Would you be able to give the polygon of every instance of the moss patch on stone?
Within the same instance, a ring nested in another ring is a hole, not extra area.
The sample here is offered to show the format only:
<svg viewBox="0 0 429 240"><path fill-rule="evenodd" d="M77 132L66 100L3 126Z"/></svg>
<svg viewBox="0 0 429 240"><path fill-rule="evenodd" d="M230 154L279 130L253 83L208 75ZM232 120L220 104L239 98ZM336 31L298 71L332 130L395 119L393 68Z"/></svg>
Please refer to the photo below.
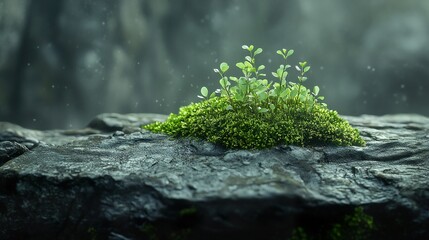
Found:
<svg viewBox="0 0 429 240"><path fill-rule="evenodd" d="M180 108L178 115L172 113L164 123L159 122L143 127L154 132L163 133L176 137L193 137L202 139L234 149L260 149L272 147L280 144L307 145L333 144L342 146L357 145L361 146L365 144L358 131L350 126L348 122L338 116L337 112L327 109L326 104L321 102L325 98L319 95L320 87L314 86L312 92L302 84L307 80L306 73L311 69L306 61L300 62L294 67L298 72L297 83L288 81L289 74L288 69L292 67L288 62L288 58L293 55L294 50L281 49L276 52L284 61L275 72L270 73L277 79L270 82L262 71L266 66L256 64L256 56L263 52L262 48L256 48L252 45L243 45L242 47L248 54L243 62L239 62L235 65L244 75L240 77L232 76L225 76L230 67L225 61L220 64L219 69L213 69L220 77L219 83L221 87L209 95L208 87L202 87L200 96L204 101Z"/></svg>
<svg viewBox="0 0 429 240"><path fill-rule="evenodd" d="M165 122L157 122L144 126L145 129L158 133L163 133L175 137L192 137L206 140L213 143L219 144L231 149L258 149L269 148L280 144L305 146L314 145L362 146L366 143L360 136L358 130L353 128L348 122L340 117L336 111L330 110L320 104L315 104L312 111L307 111L304 106L301 107L295 103L291 107L262 113L256 113L247 106L238 101L232 102L235 106L234 110L228 110L227 107L232 101L224 97L215 97L200 102L181 107L178 114L171 114Z"/></svg>

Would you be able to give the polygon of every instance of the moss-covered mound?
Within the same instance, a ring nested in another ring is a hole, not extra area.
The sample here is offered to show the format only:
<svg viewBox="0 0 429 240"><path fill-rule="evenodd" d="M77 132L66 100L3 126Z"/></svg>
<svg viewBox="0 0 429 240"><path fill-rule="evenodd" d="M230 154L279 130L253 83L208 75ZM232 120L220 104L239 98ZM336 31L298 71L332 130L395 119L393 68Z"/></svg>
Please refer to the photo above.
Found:
<svg viewBox="0 0 429 240"><path fill-rule="evenodd" d="M312 92L302 84L307 80L306 73L311 69L305 60L294 67L298 71L297 82L288 81L289 74L288 69L292 67L287 62L289 57L293 55L294 50L281 49L276 52L285 60L272 75L277 79L270 82L262 71L266 66L256 64L256 56L264 51L258 47L244 45L242 47L248 54L243 62L239 62L235 65L244 75L239 77L225 75L230 66L223 61L218 69L213 70L221 76L219 81L221 88L210 94L206 87L201 88L201 97L205 101L180 108L178 115L173 114L163 123L155 123L144 127L149 130L178 137L194 137L223 145L228 148L255 149L268 148L280 144L308 145L321 144L330 144L343 146L350 145L365 145L357 130L352 128L347 121L340 118L337 112L327 109L326 104L321 102L325 98L319 95L319 87L315 85Z"/></svg>
<svg viewBox="0 0 429 240"><path fill-rule="evenodd" d="M225 97L215 97L201 102L182 107L177 114L171 114L165 122L157 122L143 127L156 133L164 133L176 137L193 137L202 139L222 145L228 148L253 149L269 148L281 144L289 144L305 146L310 145L330 144L342 146L355 145L361 146L365 144L357 129L352 128L347 121L341 118L336 111L330 110L320 104L315 104L311 112L299 107L287 108L261 113L256 113L250 108L237 101L232 103L236 107L233 111L226 107L232 102Z"/></svg>

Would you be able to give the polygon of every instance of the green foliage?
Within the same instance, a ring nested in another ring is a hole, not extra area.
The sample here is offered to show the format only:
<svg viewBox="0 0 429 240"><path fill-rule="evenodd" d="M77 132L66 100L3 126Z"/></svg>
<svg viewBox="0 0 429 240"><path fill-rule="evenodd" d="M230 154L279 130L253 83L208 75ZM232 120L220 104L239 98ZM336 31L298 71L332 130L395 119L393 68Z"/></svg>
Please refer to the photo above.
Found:
<svg viewBox="0 0 429 240"><path fill-rule="evenodd" d="M374 232L375 228L373 218L365 213L364 212L362 207L357 207L352 215L346 215L342 224L335 224L329 234L329 239L336 240L361 240L370 239L371 234Z"/></svg>
<svg viewBox="0 0 429 240"><path fill-rule="evenodd" d="M140 230L144 233L147 238L147 239L152 240L159 240L156 227L152 224L148 223L144 223L140 228Z"/></svg>
<svg viewBox="0 0 429 240"><path fill-rule="evenodd" d="M293 230L291 238L288 240L308 240L310 239L306 232L305 231L302 227L299 227Z"/></svg>
<svg viewBox="0 0 429 240"><path fill-rule="evenodd" d="M238 62L236 65L244 75L239 77L225 75L229 68L228 63L221 63L219 69L213 70L220 75L219 83L221 88L210 94L206 87L201 87L201 97L204 101L180 108L179 114L171 114L164 123L157 122L143 127L154 132L164 133L176 137L194 137L220 144L228 148L257 149L268 148L280 144L310 145L314 144L355 145L361 146L365 144L357 130L352 128L347 121L340 118L337 112L327 109L326 104L319 102L325 98L319 95L320 88L316 85L311 92L303 84L307 79L306 74L311 68L304 60L294 67L298 72L297 83L287 80L289 75L288 69L292 67L288 63L288 59L295 51L284 49L276 51L285 61L272 75L278 80L269 82L264 72L265 66L256 64L256 56L264 51L260 48L255 49L253 45L241 47L248 52L244 62Z"/></svg>
<svg viewBox="0 0 429 240"><path fill-rule="evenodd" d="M310 240L315 239L338 240L362 240L371 239L372 235L376 229L374 223L373 218L365 213L364 212L362 207L356 207L353 213L345 216L343 221L339 223L335 223L329 231L325 232L321 235L313 236L308 235L304 228L300 227L296 228L292 231L292 236L288 239L293 240Z"/></svg>
<svg viewBox="0 0 429 240"><path fill-rule="evenodd" d="M230 103L227 107L230 111L243 106L250 108L256 113L262 113L270 111L279 111L291 108L303 107L307 111L311 112L314 106L319 100L323 100L324 96L318 96L320 88L316 85L312 92L302 84L308 79L305 75L310 69L306 62L300 62L294 67L299 72L297 78L298 84L287 80L289 74L288 69L292 66L288 64L288 58L294 54L294 50L281 49L276 52L283 58L284 62L272 75L277 79L276 82L269 82L264 72L265 66L256 64L256 56L264 51L260 48L255 49L253 45L244 45L241 47L249 52L244 62L239 62L235 65L242 71L243 76L239 77L231 76L229 77L225 75L229 68L228 63L221 63L219 69L213 70L221 76L219 81L221 88L210 95L210 99L217 96L226 97ZM202 98L209 99L208 89L204 86L201 90Z"/></svg>
<svg viewBox="0 0 429 240"><path fill-rule="evenodd" d="M183 217L196 215L195 214L197 213L197 208L195 207L188 207L190 208L185 208L181 210L180 209L179 216Z"/></svg>
<svg viewBox="0 0 429 240"><path fill-rule="evenodd" d="M88 236L89 234L89 239L92 240L97 240L97 230L93 227L89 227L87 230Z"/></svg>

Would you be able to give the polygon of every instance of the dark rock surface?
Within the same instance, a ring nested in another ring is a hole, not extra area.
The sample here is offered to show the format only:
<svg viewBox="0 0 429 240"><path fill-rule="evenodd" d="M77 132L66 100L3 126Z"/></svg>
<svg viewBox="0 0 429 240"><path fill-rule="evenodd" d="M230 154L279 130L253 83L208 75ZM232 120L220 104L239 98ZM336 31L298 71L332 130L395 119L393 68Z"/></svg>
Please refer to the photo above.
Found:
<svg viewBox="0 0 429 240"><path fill-rule="evenodd" d="M26 129L7 123L0 124L0 172L0 234L3 239L288 239L293 229L300 227L320 238L322 229L328 229L358 206L362 206L367 214L373 217L377 230L372 237L376 239L427 239L429 235L429 118L417 115L406 115L345 117L358 129L367 142L366 147L344 147L322 146L304 148L293 146L283 146L261 151L227 150L209 143L187 139L175 140L168 137L140 130L138 126L164 116L139 114L127 115L106 114L98 116L90 125L95 128L69 131L57 130L40 132Z"/></svg>

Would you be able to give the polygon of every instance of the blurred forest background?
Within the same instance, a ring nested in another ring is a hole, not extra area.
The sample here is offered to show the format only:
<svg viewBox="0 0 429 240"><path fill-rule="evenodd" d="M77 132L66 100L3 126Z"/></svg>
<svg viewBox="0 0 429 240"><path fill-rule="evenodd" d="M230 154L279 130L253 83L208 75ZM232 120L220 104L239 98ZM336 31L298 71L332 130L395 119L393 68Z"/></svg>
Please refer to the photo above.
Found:
<svg viewBox="0 0 429 240"><path fill-rule="evenodd" d="M212 92L218 85L218 77L213 71L223 60L233 66L244 57L243 44L252 44L265 49L258 63L266 65L268 74L281 62L275 51L280 48L296 49L292 61L307 60L312 67L308 85L319 85L329 107L345 115L382 114L407 112L429 115L428 99L429 83L429 0L368 0L364 1L334 0L159 0L0 0L0 121L10 121L26 127L39 129L84 127L95 115L105 112L169 113L178 111L178 107L197 101L200 87L206 84Z"/></svg>

